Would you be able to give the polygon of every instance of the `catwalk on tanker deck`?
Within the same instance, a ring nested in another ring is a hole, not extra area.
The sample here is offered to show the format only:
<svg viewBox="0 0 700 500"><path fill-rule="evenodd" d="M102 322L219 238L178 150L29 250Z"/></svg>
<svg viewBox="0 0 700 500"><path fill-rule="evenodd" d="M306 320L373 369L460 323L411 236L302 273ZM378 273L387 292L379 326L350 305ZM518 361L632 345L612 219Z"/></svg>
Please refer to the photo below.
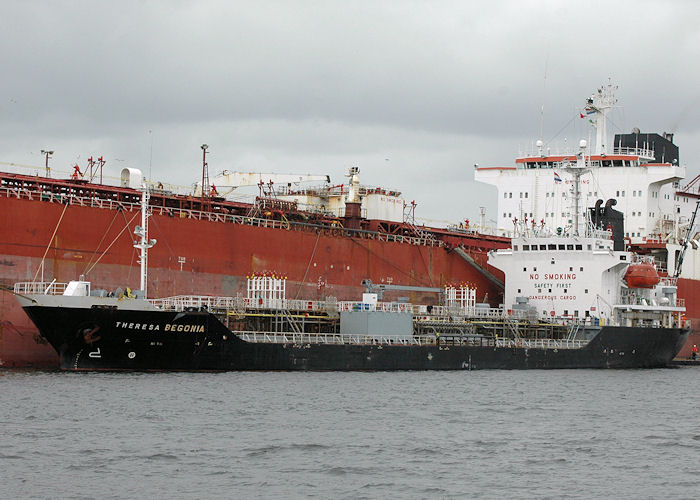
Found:
<svg viewBox="0 0 700 500"><path fill-rule="evenodd" d="M516 223L516 234L509 249L491 252L488 261L506 275L505 307L495 308L476 303L476 290L456 283L435 291L441 293L441 305L429 306L379 300L385 286L366 283L367 292L359 302L287 300L285 278L268 274L249 276L247 297L180 296L162 299L146 299L147 250L155 242L147 238L148 191L142 190L142 226L137 229L142 266L142 289L132 297L114 297L82 280L67 283L16 283L14 290L18 302L58 353L63 370L406 370L572 368L631 368L668 366L687 338L688 332L673 278L660 278L652 263L622 249L622 214L614 210L611 203L580 212L576 195L571 225L554 231L526 220ZM578 179L586 169L586 142L582 140L576 162L564 161L558 166Z"/></svg>

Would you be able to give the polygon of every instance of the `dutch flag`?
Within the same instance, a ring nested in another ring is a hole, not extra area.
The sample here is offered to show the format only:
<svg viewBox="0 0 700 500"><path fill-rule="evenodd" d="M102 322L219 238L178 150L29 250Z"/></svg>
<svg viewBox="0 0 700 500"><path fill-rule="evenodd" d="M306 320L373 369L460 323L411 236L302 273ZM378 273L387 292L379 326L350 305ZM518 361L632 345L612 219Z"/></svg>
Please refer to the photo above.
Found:
<svg viewBox="0 0 700 500"><path fill-rule="evenodd" d="M586 116L593 114L596 112L596 108L595 108L591 106L587 106L584 110L584 112L580 112L580 118L586 118ZM585 111L585 115L584 113Z"/></svg>
<svg viewBox="0 0 700 500"><path fill-rule="evenodd" d="M562 181L562 180L556 171L554 171L554 179L555 183L561 183Z"/></svg>

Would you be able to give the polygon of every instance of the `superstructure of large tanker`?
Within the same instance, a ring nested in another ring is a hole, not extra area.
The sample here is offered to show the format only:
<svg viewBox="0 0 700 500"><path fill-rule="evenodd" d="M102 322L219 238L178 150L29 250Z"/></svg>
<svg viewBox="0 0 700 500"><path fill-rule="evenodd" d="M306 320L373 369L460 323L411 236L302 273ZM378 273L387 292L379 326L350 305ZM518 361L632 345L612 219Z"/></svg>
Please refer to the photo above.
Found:
<svg viewBox="0 0 700 500"><path fill-rule="evenodd" d="M203 145L202 180L190 194L178 194L159 183L151 183L150 235L159 242L149 254L149 289L153 295L210 294L233 296L245 292L247 277L255 273L276 273L286 275L290 297L316 300L331 297L340 300L354 298L362 291L361 280L392 286L412 287L395 293L419 301L434 301L434 295L424 290L452 283L467 283L478 288L479 300L496 306L502 298L502 274L485 263L488 250L507 246L507 238L480 234L464 222L452 228L428 228L414 224L413 203L405 203L399 192L360 184L358 168L350 168L345 184L331 185L324 176L226 173L208 179L207 150ZM107 289L139 289L138 255L133 247L133 231L139 223L142 176L137 169L123 169L117 187L100 182L103 162L90 160L89 166L59 180L47 175L0 173L0 279L6 288L19 281L42 281L46 276L64 282L81 275ZM56 354L8 293L0 293L0 365L58 367ZM252 204L230 201L223 196L236 185L259 185L259 195Z"/></svg>

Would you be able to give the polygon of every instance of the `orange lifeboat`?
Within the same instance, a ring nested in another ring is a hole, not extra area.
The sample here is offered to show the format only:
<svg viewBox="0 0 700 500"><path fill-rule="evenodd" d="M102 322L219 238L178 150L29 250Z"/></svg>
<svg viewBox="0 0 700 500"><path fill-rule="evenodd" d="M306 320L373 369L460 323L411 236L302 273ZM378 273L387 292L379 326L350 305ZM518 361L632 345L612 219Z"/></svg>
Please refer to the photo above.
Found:
<svg viewBox="0 0 700 500"><path fill-rule="evenodd" d="M653 264L647 262L643 262L629 265L625 274L624 278L629 288L653 288L660 280L659 276Z"/></svg>

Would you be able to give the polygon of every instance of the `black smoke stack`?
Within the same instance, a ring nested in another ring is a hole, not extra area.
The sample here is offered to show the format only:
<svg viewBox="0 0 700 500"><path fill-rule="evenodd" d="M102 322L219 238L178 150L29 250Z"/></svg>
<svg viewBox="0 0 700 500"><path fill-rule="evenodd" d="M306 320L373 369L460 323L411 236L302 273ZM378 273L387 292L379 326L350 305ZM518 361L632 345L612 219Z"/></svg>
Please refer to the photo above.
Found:
<svg viewBox="0 0 700 500"><path fill-rule="evenodd" d="M612 232L613 242L613 249L616 251L624 251L625 247L624 234L624 217L623 213L612 208L617 203L615 199L609 199L602 207L603 200L598 199L594 208L589 208L590 214L590 218L594 227L600 230L608 230Z"/></svg>

